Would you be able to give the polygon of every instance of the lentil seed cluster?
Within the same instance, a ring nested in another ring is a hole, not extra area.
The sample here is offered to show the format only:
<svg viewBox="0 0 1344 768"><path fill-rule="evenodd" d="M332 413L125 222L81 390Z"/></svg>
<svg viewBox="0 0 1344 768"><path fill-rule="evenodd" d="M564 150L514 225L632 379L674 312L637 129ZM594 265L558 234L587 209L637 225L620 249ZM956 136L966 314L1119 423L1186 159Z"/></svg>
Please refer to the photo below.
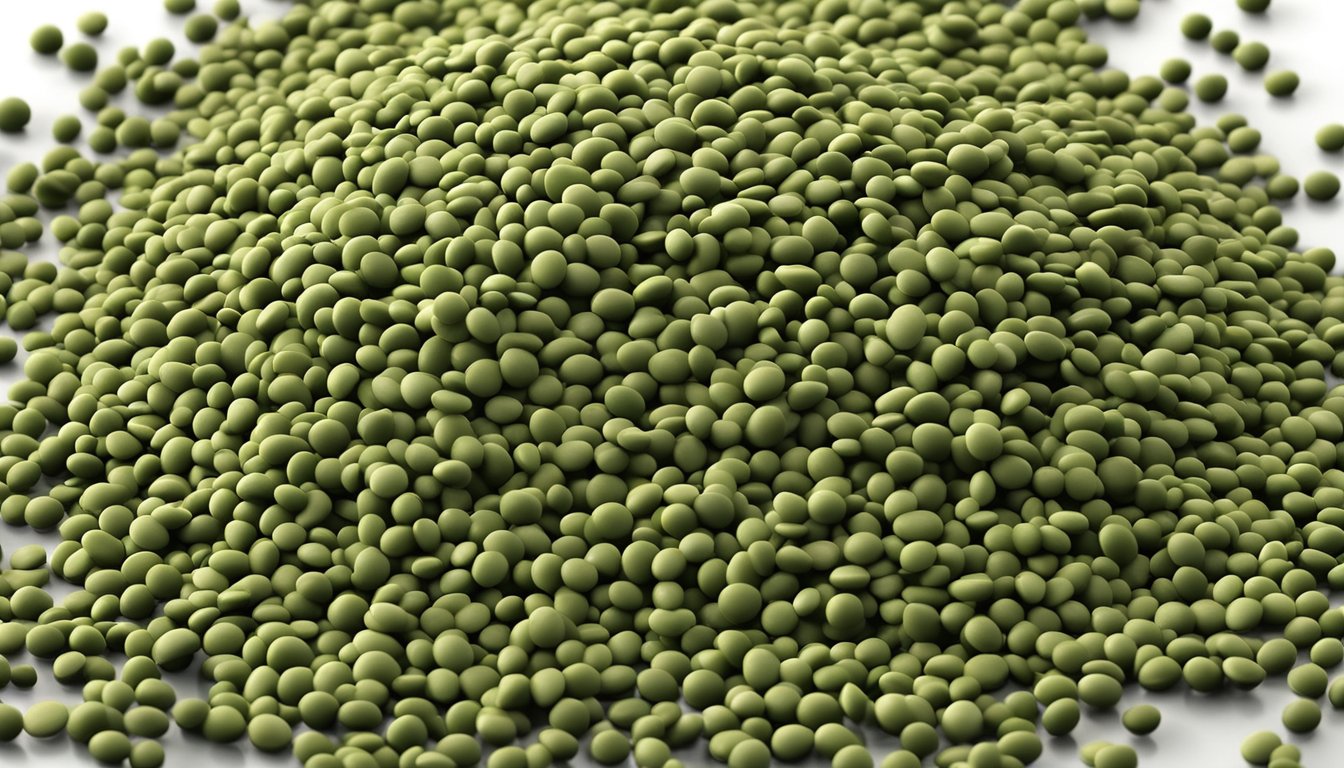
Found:
<svg viewBox="0 0 1344 768"><path fill-rule="evenodd" d="M1300 249L1262 182L1281 176L1242 120L1197 127L1184 91L1105 68L1106 49L1087 41L1075 0L878 2L307 0L278 20L251 24L228 2L190 35L217 39L191 61L163 40L116 56L80 98L98 112L88 156L69 146L11 170L0 214L0 285L7 325L23 332L24 376L0 410L0 519L60 533L55 551L17 550L0 578L0 653L30 652L84 692L84 704L0 705L0 739L68 733L101 761L151 768L165 759L157 740L171 727L293 754L308 768L468 767L542 768L586 751L600 763L662 768L696 742L734 768L822 755L839 768L872 767L858 723L900 736L882 766L1019 767L1041 755L1038 730L1067 735L1086 708L1114 708L1127 684L1211 692L1285 674L1303 701L1282 714L1290 731L1315 728L1321 696L1344 705L1327 672L1344 658L1344 616L1321 590L1344 585L1344 392L1326 377L1344 372L1344 283L1327 248ZM60 265L28 260L21 249L43 235L38 209L55 209ZM1251 762L1295 765L1301 752L1264 733L1242 747ZM208 699L182 698L160 676L202 659ZM1082 756L1100 768L1133 766L1131 746L1094 742ZM121 89L172 111L152 120L105 105ZM94 69L98 51L84 42L61 53L74 70ZM1137 735L1159 727L1155 709L1131 708L1123 721ZM46 55L62 50L61 31L43 28L32 44ZM45 589L49 570L78 588L57 603ZM0 679L31 686L35 669L2 663ZM4 129L27 124L27 105L5 109ZM1339 182L1312 178L1308 195L1333 196Z"/></svg>

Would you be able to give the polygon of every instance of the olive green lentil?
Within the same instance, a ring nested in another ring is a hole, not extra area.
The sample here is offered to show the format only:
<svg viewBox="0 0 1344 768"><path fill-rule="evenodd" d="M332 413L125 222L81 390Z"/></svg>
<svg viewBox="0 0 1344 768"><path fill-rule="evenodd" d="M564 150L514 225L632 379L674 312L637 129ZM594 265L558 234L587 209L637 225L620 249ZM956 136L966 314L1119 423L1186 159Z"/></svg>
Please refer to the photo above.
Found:
<svg viewBox="0 0 1344 768"><path fill-rule="evenodd" d="M231 21L238 18L241 12L240 3L236 0L216 0L213 7L213 13L222 20Z"/></svg>
<svg viewBox="0 0 1344 768"><path fill-rule="evenodd" d="M1267 66L1271 55L1269 48L1263 43L1251 41L1239 44L1234 50L1232 54L1234 60L1241 68L1247 71L1258 71Z"/></svg>
<svg viewBox="0 0 1344 768"><path fill-rule="evenodd" d="M214 38L218 30L218 23L214 16L203 14L197 14L188 18L184 25L184 35L189 41L200 44L208 41Z"/></svg>
<svg viewBox="0 0 1344 768"><path fill-rule="evenodd" d="M31 109L27 102L17 97L10 97L0 100L0 132L15 133L22 131L31 119Z"/></svg>
<svg viewBox="0 0 1344 768"><path fill-rule="evenodd" d="M1315 140L1319 148L1328 152L1338 152L1344 149L1344 124L1336 123L1330 123L1320 128L1315 135Z"/></svg>
<svg viewBox="0 0 1344 768"><path fill-rule="evenodd" d="M25 336L24 378L0 413L5 520L60 532L49 570L78 589L58 605L44 590L47 563L27 554L2 575L11 590L0 648L50 658L60 680L87 678L85 709L35 705L32 731L69 728L99 759L161 765L153 739L173 720L210 740L292 751L307 765L478 765L485 739L495 768L539 767L586 751L601 764L676 765L670 750L706 738L713 758L743 768L819 753L841 768L870 768L874 758L845 721L873 722L902 741L883 766L1029 764L1042 754L1033 724L1062 735L1078 724L1079 706L1116 707L1128 678L1149 689L1255 687L1309 646L1318 672L1294 672L1290 685L1320 695L1344 620L1317 589L1340 581L1342 395L1325 377L1343 373L1344 284L1327 249L1303 251L1271 200L1297 191L1240 117L1197 128L1179 89L1105 69L1106 51L1075 34L1079 15L1134 19L1138 2L909 5L857 25L843 3L763 5L759 21L724 0L660 9L612 4L369 3L293 8L283 21L224 27L202 14L186 20L188 40L218 39L188 60L165 38L122 52L80 98L101 111L117 91L176 111L155 119L107 108L88 137L97 163L66 146L11 178L0 227L4 319ZM42 234L38 209L51 209L63 264L28 263L19 249ZM180 700L157 676L202 658L207 699ZM1134 766L1132 747L1095 743L1083 755L1101 768ZM1211 43L1251 69L1261 51L1225 29ZM1136 706L1121 718L1135 734L1155 729L1159 714ZM1227 79L1210 74L1192 89L1201 100L1222 100ZM73 70L96 69L93 48L64 51ZM1268 763L1278 747L1257 736L1244 749ZM1208 17L1188 17L1183 33L1208 38ZM1292 704L1292 729L1311 720L1308 701ZM104 653L131 657L118 680ZM1190 77L1177 63L1159 73L1172 84ZM1012 680L1033 692L991 697ZM536 745L513 743L546 720Z"/></svg>
<svg viewBox="0 0 1344 768"><path fill-rule="evenodd" d="M1264 80L1264 85L1267 92L1274 97L1287 97L1292 95L1297 89L1300 83L1300 78L1298 74L1290 70L1280 70L1267 75Z"/></svg>
<svg viewBox="0 0 1344 768"><path fill-rule="evenodd" d="M1194 13L1184 16L1180 24L1181 33L1190 40L1204 40L1209 37L1213 29L1213 23L1210 17L1201 13Z"/></svg>
<svg viewBox="0 0 1344 768"><path fill-rule="evenodd" d="M64 42L64 36L60 29L54 25L46 24L37 27L30 35L29 42L33 51L45 55L54 55L60 50Z"/></svg>
<svg viewBox="0 0 1344 768"><path fill-rule="evenodd" d="M80 15L76 21L76 26L79 31L85 35L92 37L96 37L102 35L107 29L109 22L107 15L98 11L91 11Z"/></svg>
<svg viewBox="0 0 1344 768"><path fill-rule="evenodd" d="M1302 189L1310 199L1321 201L1327 201L1332 199L1340 192L1340 178L1335 174L1328 171L1317 171L1307 175L1302 182Z"/></svg>
<svg viewBox="0 0 1344 768"><path fill-rule="evenodd" d="M1133 734L1142 736L1150 734L1157 729L1161 721L1161 713L1155 706L1147 704L1140 704L1129 708L1122 714L1122 722L1125 728Z"/></svg>
<svg viewBox="0 0 1344 768"><path fill-rule="evenodd" d="M1309 699L1297 699L1284 707L1281 717L1284 727L1294 733L1307 733L1315 730L1320 723L1322 715L1321 708L1316 701Z"/></svg>
<svg viewBox="0 0 1344 768"><path fill-rule="evenodd" d="M1228 87L1228 80L1223 74L1211 73L1200 77L1194 84L1193 91L1197 98L1206 103L1213 103L1221 101L1227 93Z"/></svg>
<svg viewBox="0 0 1344 768"><path fill-rule="evenodd" d="M73 115L63 115L53 120L52 134L54 139L61 143L71 143L79 137L82 129L82 125L78 117Z"/></svg>
<svg viewBox="0 0 1344 768"><path fill-rule="evenodd" d="M68 721L69 711L64 703L53 701L42 701L32 705L23 713L23 730L28 734L35 737L43 738L55 736L63 731Z"/></svg>
<svg viewBox="0 0 1344 768"><path fill-rule="evenodd" d="M1105 0L1104 5L1104 9L1107 16L1119 21L1130 21L1134 19L1139 15L1141 8L1140 0Z"/></svg>
<svg viewBox="0 0 1344 768"><path fill-rule="evenodd" d="M1186 82L1191 75L1192 69L1190 62L1188 60L1180 58L1172 58L1164 62L1160 67L1159 74L1163 80L1175 84L1181 84Z"/></svg>
<svg viewBox="0 0 1344 768"><path fill-rule="evenodd" d="M1097 768L1137 768L1139 762L1137 753L1133 747L1126 745L1112 744L1103 747L1097 751L1092 764Z"/></svg>
<svg viewBox="0 0 1344 768"><path fill-rule="evenodd" d="M61 59L70 70L80 73L88 73L94 71L98 65L98 55L96 49L88 43L76 42L63 48L60 52Z"/></svg>
<svg viewBox="0 0 1344 768"><path fill-rule="evenodd" d="M1222 54L1231 55L1240 44L1240 36L1235 30L1227 29L1223 29L1215 32L1210 35L1208 39L1211 48L1217 52Z"/></svg>

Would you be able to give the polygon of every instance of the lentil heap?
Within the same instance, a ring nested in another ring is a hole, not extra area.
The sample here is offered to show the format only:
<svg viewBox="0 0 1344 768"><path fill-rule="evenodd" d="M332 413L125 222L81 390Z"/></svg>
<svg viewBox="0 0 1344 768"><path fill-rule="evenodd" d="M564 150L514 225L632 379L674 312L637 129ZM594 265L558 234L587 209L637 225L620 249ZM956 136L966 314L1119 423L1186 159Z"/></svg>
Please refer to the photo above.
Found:
<svg viewBox="0 0 1344 768"><path fill-rule="evenodd" d="M744 768L820 754L842 768L873 765L855 722L901 737L885 768L908 768L939 749L939 766L1021 766L1040 756L1038 728L1065 735L1088 707L1114 708L1127 682L1150 689L1252 687L1313 654L1291 679L1304 701L1282 715L1294 731L1315 727L1344 624L1320 588L1344 584L1344 392L1325 378L1344 371L1344 287L1329 249L1300 250L1260 180L1297 192L1273 158L1233 154L1260 141L1240 118L1197 127L1181 90L1105 68L1106 50L1085 38L1075 0L734 2L309 0L276 21L249 24L225 1L215 42L187 61L164 39L108 59L81 100L99 110L86 157L70 146L12 170L0 210L5 320L24 335L24 376L0 410L1 519L61 535L52 555L21 549L2 576L0 651L47 658L60 681L85 685L83 705L0 706L0 738L66 732L101 760L158 766L170 720L209 739L291 751L307 766L474 766L488 745L490 768L540 768L587 750L598 762L675 767L674 750L706 740L713 758ZM59 267L14 250L41 237L38 208L58 209ZM209 700L179 697L160 675L203 658ZM172 111L153 120L104 105L123 88ZM1132 747L1098 742L1082 750L1098 766L1133 766ZM1290 760L1291 749L1256 736L1246 754ZM1124 719L1136 734L1156 729L1161 716L1140 707ZM43 588L49 569L78 588L57 603ZM32 686L32 666L2 664L0 678ZM72 68L93 68L96 51L66 49ZM1308 180L1313 197L1338 190L1323 177Z"/></svg>

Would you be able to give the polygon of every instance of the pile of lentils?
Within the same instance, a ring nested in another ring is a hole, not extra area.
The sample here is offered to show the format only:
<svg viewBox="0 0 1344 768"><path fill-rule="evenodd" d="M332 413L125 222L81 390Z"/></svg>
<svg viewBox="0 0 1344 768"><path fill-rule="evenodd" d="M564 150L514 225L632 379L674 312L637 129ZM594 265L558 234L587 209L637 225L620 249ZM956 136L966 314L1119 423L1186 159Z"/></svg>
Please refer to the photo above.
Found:
<svg viewBox="0 0 1344 768"><path fill-rule="evenodd" d="M900 737L882 768L1016 768L1042 755L1041 732L1067 735L1084 710L1116 707L1125 688L1247 689L1283 673L1302 698L1283 713L1289 731L1315 728L1322 698L1344 705L1327 672L1344 658L1344 615L1321 590L1344 585L1344 388L1344 283L1327 248L1302 249L1265 188L1278 162L1228 146L1242 120L1197 127L1184 88L1114 70L1078 25L1083 11L1128 13L1137 3L1072 0L701 0L304 0L275 21L250 23L229 0L186 21L198 59L159 39L87 75L88 153L69 144L11 170L0 206L0 309L21 338L23 377L0 407L0 519L60 535L52 553L21 547L0 579L0 652L46 659L59 682L83 687L83 704L0 705L0 738L70 736L102 762L158 767L169 728L292 754L308 768L542 768L587 754L598 763L677 768L690 746L736 768L821 757L837 768L872 768L864 732ZM33 46L80 71L97 69L97 48L43 27ZM1242 745L1250 762L1294 767L1301 751L1266 731ZM1081 757L1098 768L1133 768L1131 745L1089 743ZM207 698L183 697L162 675L190 668L210 682ZM60 245L59 265L24 255L43 235L42 208ZM1122 718L1136 735L1157 729L1161 714L1143 704ZM152 119L108 104L122 90L160 109ZM0 681L31 687L36 668L0 661ZM0 107L8 131L29 122L26 104ZM75 587L57 602L45 588L51 574ZM82 120L58 120L59 137L75 142ZM78 30L96 37L109 22L95 13Z"/></svg>

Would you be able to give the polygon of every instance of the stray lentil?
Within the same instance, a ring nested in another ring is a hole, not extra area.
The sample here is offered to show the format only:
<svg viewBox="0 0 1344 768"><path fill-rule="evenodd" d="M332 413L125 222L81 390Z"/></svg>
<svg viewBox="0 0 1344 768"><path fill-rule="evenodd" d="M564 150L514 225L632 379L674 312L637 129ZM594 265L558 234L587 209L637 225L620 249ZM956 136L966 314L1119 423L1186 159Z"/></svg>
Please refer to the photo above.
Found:
<svg viewBox="0 0 1344 768"><path fill-rule="evenodd" d="M1267 75L1264 80L1265 89L1270 95L1281 98L1290 96L1298 89L1300 82L1299 74L1290 70L1280 70Z"/></svg>
<svg viewBox="0 0 1344 768"><path fill-rule="evenodd" d="M1332 199L1340 192L1340 178L1335 174L1328 171L1319 171L1308 174L1304 179L1302 186L1303 190L1311 199L1319 201L1327 201Z"/></svg>

